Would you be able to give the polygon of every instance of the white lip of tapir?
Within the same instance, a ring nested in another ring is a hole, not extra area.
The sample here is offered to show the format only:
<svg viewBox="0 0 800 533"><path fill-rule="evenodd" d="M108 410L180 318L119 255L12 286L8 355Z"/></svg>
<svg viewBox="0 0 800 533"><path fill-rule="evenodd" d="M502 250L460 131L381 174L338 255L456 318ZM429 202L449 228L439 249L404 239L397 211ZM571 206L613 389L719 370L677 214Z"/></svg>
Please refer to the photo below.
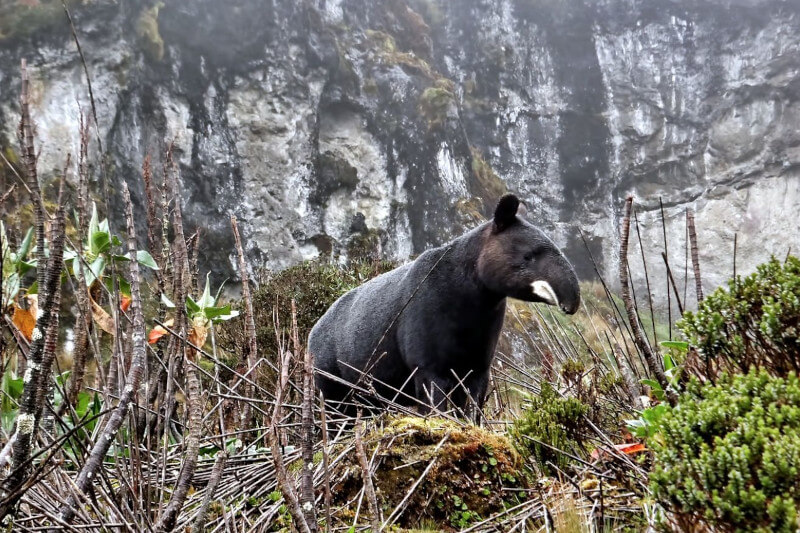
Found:
<svg viewBox="0 0 800 533"><path fill-rule="evenodd" d="M538 280L531 283L534 294L540 298L546 303L557 306L559 302L556 294L548 282L542 280Z"/></svg>

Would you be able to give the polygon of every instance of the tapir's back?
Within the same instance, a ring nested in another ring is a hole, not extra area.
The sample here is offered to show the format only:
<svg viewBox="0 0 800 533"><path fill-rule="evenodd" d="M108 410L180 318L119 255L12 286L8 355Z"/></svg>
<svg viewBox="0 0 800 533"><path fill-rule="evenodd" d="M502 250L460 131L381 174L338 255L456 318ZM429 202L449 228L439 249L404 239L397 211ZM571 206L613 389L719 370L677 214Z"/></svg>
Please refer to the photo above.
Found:
<svg viewBox="0 0 800 533"><path fill-rule="evenodd" d="M363 369L367 367L371 358L375 358L386 352L379 362L378 372L371 372L378 379L389 376L391 367L401 364L393 331L387 330L400 312L404 303L411 263L381 275L350 291L337 300L314 326L309 336L309 348L315 359L315 368L339 377L348 382L355 383L359 380L360 372L354 369ZM318 376L316 383L327 399L333 400L342 399L352 388Z"/></svg>

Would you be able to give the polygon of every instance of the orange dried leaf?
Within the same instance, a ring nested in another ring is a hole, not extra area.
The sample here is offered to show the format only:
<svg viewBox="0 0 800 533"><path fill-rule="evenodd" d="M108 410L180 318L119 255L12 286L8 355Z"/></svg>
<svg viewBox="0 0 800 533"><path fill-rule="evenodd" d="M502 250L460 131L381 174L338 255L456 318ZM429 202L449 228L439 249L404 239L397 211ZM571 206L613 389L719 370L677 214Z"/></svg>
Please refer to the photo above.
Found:
<svg viewBox="0 0 800 533"><path fill-rule="evenodd" d="M615 444L613 449L618 452L630 455L641 452L646 451L646 447L641 443L632 442L632 443ZM597 448L591 452L591 460L596 461L602 459L609 459L611 455L609 448Z"/></svg>
<svg viewBox="0 0 800 533"><path fill-rule="evenodd" d="M154 344L162 337L168 333L162 326L155 326L150 332L148 336L148 344Z"/></svg>
<svg viewBox="0 0 800 533"><path fill-rule="evenodd" d="M642 451L646 451L646 447L641 443L627 443L615 445L615 448L619 451L626 454L634 454Z"/></svg>
<svg viewBox="0 0 800 533"><path fill-rule="evenodd" d="M36 319L36 315L38 311L38 300L37 295L30 295L26 296L28 307L24 309L18 306L16 302L14 304L14 311L12 319L14 324L28 341L31 341L33 331L35 327Z"/></svg>
<svg viewBox="0 0 800 533"><path fill-rule="evenodd" d="M129 309L131 302L132 301L130 297L122 294L121 298L120 307L123 312L125 312Z"/></svg>
<svg viewBox="0 0 800 533"><path fill-rule="evenodd" d="M154 344L162 337L168 334L168 332L165 328L160 325L156 325L150 332L148 336L148 344ZM168 327L172 327L174 323L174 319L168 319L164 324Z"/></svg>
<svg viewBox="0 0 800 533"><path fill-rule="evenodd" d="M113 317L111 317L90 295L90 299L92 308L92 315L94 320L102 330L112 335L116 335Z"/></svg>

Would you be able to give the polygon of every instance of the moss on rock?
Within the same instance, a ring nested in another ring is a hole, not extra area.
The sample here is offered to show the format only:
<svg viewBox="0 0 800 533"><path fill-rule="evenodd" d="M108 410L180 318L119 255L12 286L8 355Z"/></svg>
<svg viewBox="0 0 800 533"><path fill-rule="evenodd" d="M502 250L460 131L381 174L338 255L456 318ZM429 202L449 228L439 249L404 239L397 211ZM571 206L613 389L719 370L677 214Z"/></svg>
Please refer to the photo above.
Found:
<svg viewBox="0 0 800 533"><path fill-rule="evenodd" d="M373 479L380 504L386 517L401 503L412 486L422 478L406 502L396 523L405 528L418 527L421 522L436 523L441 530L459 530L478 520L488 517L517 502L522 491L529 486L529 481L522 471L523 460L507 436L478 427L441 419L404 416L382 420L384 425L370 430L365 437L368 455L376 457L376 467ZM338 467L332 478L340 480L333 492L337 504L344 505L355 500L362 487L361 471L354 454L350 454ZM520 488L519 493L509 489Z"/></svg>

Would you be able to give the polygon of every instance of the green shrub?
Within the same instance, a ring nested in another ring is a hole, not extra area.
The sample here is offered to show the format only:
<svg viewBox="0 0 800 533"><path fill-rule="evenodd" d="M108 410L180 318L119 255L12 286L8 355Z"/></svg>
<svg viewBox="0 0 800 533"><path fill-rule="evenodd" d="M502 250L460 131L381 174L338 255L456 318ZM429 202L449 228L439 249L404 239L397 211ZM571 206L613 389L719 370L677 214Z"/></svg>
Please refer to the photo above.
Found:
<svg viewBox="0 0 800 533"><path fill-rule="evenodd" d="M356 261L345 267L334 264L310 261L276 272L264 271L259 274L259 286L253 293L257 339L260 354L272 360L277 352L277 342L272 309L276 309L280 331L288 340L291 327L291 300L295 301L300 342L304 344L314 324L341 295L380 274L394 268L395 264L387 261Z"/></svg>
<svg viewBox="0 0 800 533"><path fill-rule="evenodd" d="M752 368L763 368L776 375L784 376L790 371L800 371L800 260L790 255L784 263L773 258L768 262L759 266L756 272L744 278L739 277L729 281L727 289L722 287L710 294L700 305L696 313L687 312L677 325L684 333L691 344L699 349L704 357L709 358L720 367L745 372Z"/></svg>
<svg viewBox="0 0 800 533"><path fill-rule="evenodd" d="M548 463L552 463L562 467L566 466L570 457L556 450L573 453L582 449L588 429L584 417L589 411L589 407L576 398L559 396L549 383L543 381L540 394L529 398L521 416L513 425L511 432L521 451L533 456L544 472L551 472L552 468Z"/></svg>
<svg viewBox="0 0 800 533"><path fill-rule="evenodd" d="M649 442L654 454L655 468L649 480L655 497L675 513L680 522L701 522L720 531L795 531L797 527L797 507L800 502L800 382L793 372L784 377L773 377L764 371L753 370L747 375L723 376L718 383L701 385L698 380L692 380L677 406L666 410L661 421L662 437Z"/></svg>

